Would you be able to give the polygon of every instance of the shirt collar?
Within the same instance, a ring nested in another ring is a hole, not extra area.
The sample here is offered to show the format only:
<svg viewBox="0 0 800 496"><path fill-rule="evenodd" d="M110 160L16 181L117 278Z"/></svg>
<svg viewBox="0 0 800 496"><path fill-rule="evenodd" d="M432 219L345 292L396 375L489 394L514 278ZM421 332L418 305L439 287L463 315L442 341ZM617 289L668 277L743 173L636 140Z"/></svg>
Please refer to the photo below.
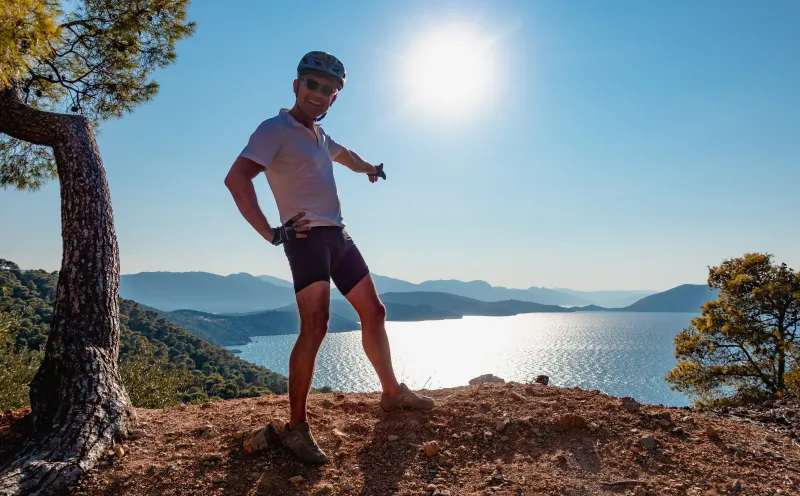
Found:
<svg viewBox="0 0 800 496"><path fill-rule="evenodd" d="M280 114L284 114L287 119L292 125L306 129L309 129L296 119L289 113L291 109L284 108L280 108ZM316 130L320 126L316 123L312 124Z"/></svg>

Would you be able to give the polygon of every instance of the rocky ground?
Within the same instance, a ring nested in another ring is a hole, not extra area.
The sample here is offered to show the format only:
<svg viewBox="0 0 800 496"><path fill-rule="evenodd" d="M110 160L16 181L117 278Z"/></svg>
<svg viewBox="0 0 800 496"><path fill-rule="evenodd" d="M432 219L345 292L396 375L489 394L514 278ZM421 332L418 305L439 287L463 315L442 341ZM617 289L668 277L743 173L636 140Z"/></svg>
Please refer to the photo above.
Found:
<svg viewBox="0 0 800 496"><path fill-rule="evenodd" d="M429 412L383 412L378 405L379 394L329 393L311 395L308 415L316 439L332 460L322 467L300 464L274 442L248 454L243 448L257 438L247 435L274 419L288 419L288 398L284 395L154 410L137 409L138 423L131 439L117 446L75 489L74 494L101 495L390 495L709 495L728 494L757 495L800 494L800 445L796 436L796 409L790 405L774 405L788 424L762 421L726 412L704 412L647 405L590 391L549 387L541 384L485 383L425 392L439 403ZM0 422L0 438L9 421Z"/></svg>

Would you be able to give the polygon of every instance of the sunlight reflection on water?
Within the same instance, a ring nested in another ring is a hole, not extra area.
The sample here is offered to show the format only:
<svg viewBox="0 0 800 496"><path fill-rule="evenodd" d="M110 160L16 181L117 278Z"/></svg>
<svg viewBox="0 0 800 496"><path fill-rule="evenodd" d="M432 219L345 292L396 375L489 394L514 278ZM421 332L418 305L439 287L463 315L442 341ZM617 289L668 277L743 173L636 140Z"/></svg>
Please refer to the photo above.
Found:
<svg viewBox="0 0 800 496"><path fill-rule="evenodd" d="M549 375L551 385L597 390L617 396L633 396L642 402L675 406L687 405L690 401L683 394L671 391L663 378L675 364L673 338L696 315L683 313L617 313L527 314L508 317L467 317L456 320L413 322L386 322L396 376L411 387L432 389L466 385L470 379L485 373L492 373L509 381L530 382L539 374ZM314 387L329 386L338 390L350 392L378 391L380 384L362 348L360 331L328 334L320 350L314 382ZM234 347L242 350L240 357L286 375L289 356L297 335L255 337L251 344Z"/></svg>

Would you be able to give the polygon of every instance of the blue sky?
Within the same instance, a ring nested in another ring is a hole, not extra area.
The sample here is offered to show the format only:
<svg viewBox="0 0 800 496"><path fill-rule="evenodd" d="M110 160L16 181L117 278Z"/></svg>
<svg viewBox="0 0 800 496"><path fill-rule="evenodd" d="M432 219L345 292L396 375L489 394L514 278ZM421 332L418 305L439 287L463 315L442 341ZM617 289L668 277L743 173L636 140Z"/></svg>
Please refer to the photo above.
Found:
<svg viewBox="0 0 800 496"><path fill-rule="evenodd" d="M240 216L222 180L256 125L293 103L291 85L298 58L308 50L327 50L344 60L349 82L322 125L333 138L375 163L384 162L389 180L374 184L336 163L336 178L348 228L374 272L416 282L437 278L480 279L511 287L543 286L582 289L666 289L682 283L704 283L708 266L750 251L764 251L800 270L800 203L796 195L800 177L800 4L792 1L548 2L508 1L303 2L298 3L194 1L189 11L198 33L178 45L178 63L155 74L162 88L157 98L122 119L103 123L98 138L111 189L123 273L161 270L290 275L283 251L264 242ZM27 268L58 269L61 253L58 186L55 182L35 194L0 190L0 255ZM479 33L487 53L446 76L416 73L428 97L446 96L481 76L490 86L460 103L456 115L432 105L422 109L412 105L420 90L411 90L405 70L413 66L415 42L453 25ZM277 210L263 175L256 179L258 198L269 220L277 220Z"/></svg>

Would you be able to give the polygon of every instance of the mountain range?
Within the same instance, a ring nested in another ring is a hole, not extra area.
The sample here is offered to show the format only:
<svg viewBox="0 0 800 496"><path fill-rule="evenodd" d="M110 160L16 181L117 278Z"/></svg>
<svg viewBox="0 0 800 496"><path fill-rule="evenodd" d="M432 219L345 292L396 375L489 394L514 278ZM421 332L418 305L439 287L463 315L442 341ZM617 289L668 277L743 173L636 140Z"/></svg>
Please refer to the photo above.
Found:
<svg viewBox="0 0 800 496"><path fill-rule="evenodd" d="M698 313L705 302L716 298L716 291L701 285L682 285L664 292L648 296L629 306L618 308L606 308L595 305L580 307L566 307L515 300L488 302L449 293L420 291L381 293L381 299L387 309L387 321L416 321L458 319L467 316L508 316L527 313L563 313L608 311L635 312L675 312ZM293 303L277 309L243 314L216 314L186 309L171 311L152 309L168 320L186 328L199 337L219 346L247 344L251 337L282 334L295 334L299 332L299 316L297 306ZM359 316L349 302L343 299L332 299L330 309L329 332L340 332L360 329Z"/></svg>
<svg viewBox="0 0 800 496"><path fill-rule="evenodd" d="M272 310L294 303L294 290L291 282L269 275L253 276L246 273L233 274L225 276L204 272L141 272L143 273L121 275L120 290L121 296L151 307L166 311L189 309L205 312L233 314ZM643 290L625 291L602 291L590 292L565 289L553 289L533 287L526 289L517 289L491 285L484 281L434 280L415 283L376 274L372 275L379 293L433 292L463 296L487 302L514 300L571 307L594 305L610 308L624 307L656 292ZM331 292L332 300L344 299L334 286Z"/></svg>

